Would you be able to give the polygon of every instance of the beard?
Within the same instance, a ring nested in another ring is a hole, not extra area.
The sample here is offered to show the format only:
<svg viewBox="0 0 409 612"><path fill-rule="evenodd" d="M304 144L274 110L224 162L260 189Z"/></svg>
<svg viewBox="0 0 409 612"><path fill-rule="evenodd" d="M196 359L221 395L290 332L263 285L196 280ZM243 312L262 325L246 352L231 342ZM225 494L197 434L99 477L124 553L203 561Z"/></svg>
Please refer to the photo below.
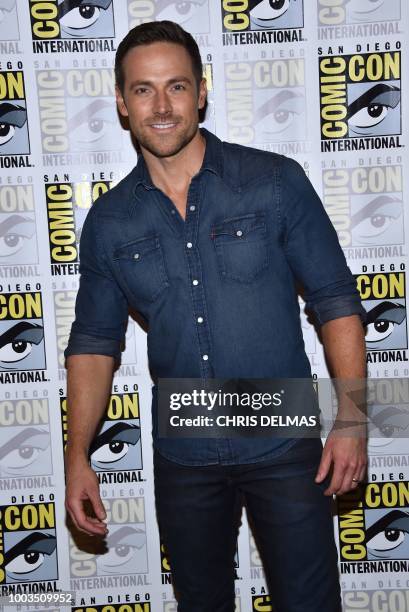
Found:
<svg viewBox="0 0 409 612"><path fill-rule="evenodd" d="M158 158L162 158L171 157L177 154L192 141L198 130L198 122L184 127L182 118L178 117L167 117L164 119L153 118L145 123L146 127L139 130L134 130L134 135L139 146ZM149 125L154 123L158 124L163 123L177 123L176 127L171 133L165 134L159 133L155 134L150 131Z"/></svg>

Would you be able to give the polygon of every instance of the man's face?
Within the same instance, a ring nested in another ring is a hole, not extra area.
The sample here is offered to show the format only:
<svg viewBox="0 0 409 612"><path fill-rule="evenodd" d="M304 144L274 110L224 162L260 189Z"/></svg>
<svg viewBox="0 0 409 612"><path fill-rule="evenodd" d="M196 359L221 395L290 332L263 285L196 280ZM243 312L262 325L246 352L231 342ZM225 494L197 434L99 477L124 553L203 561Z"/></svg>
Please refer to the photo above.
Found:
<svg viewBox="0 0 409 612"><path fill-rule="evenodd" d="M125 77L124 90L121 94L117 89L117 100L120 113L129 119L130 129L141 147L156 157L170 157L175 155L193 139L198 129L198 110L204 107L206 96L206 87L204 79L200 84L199 91L194 77L191 59L188 53L181 45L163 42L132 48L123 59L123 72Z"/></svg>

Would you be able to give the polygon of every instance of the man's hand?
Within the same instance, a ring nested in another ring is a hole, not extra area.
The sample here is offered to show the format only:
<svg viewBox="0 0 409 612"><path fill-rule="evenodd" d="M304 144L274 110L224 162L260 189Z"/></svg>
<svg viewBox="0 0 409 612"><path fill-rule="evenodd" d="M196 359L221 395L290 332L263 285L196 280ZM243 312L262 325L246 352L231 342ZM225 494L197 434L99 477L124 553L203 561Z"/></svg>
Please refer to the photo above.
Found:
<svg viewBox="0 0 409 612"><path fill-rule="evenodd" d="M99 489L99 483L95 473L85 460L67 460L67 478L65 507L72 519L74 524L79 530L92 535L106 535L108 532L105 522L106 518L106 512L101 500ZM88 501L90 502L96 517L92 517L87 515L84 510L84 503Z"/></svg>
<svg viewBox="0 0 409 612"><path fill-rule="evenodd" d="M324 480L329 473L332 466L332 475L330 483L324 494L328 496L333 495L341 495L356 488L360 482L364 480L366 473L367 462L366 437L357 435L343 436L333 430L329 435L324 446L321 460L315 480L315 482L320 483Z"/></svg>

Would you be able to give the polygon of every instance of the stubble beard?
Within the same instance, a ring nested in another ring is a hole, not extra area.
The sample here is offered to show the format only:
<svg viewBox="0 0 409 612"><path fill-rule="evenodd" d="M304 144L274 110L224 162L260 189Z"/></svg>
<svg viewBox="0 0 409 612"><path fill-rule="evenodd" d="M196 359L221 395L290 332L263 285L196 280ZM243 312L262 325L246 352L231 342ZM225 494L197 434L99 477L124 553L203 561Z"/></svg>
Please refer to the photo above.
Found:
<svg viewBox="0 0 409 612"><path fill-rule="evenodd" d="M154 156L158 158L163 158L175 156L192 141L198 130L198 123L188 126L180 132L176 129L175 133L171 134L155 135L150 136L148 133L149 127L145 130L135 131L134 135L140 147L145 149ZM179 125L181 121L177 118L173 118L175 122ZM166 122L172 123L172 119L167 118ZM165 121L161 121L156 120L157 123L165 123Z"/></svg>

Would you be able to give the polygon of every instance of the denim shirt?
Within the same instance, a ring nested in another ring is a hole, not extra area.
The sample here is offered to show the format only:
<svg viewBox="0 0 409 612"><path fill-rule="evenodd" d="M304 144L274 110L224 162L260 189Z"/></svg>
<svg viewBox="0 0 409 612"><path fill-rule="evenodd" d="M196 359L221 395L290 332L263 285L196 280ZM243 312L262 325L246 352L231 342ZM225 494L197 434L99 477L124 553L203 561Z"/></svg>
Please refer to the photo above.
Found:
<svg viewBox="0 0 409 612"><path fill-rule="evenodd" d="M205 157L200 171L192 178L188 193L185 221L168 197L153 185L142 155L133 171L110 191L98 198L85 220L80 245L80 284L76 305L76 315L65 354L104 354L119 358L127 323L129 307L140 312L148 323L148 359L153 380L160 378L303 378L311 376L310 365L304 349L296 285L302 285L307 308L314 313L319 325L332 319L353 314L364 315L354 279L348 268L335 231L318 196L298 163L281 155L223 142L203 128L206 144ZM154 386L152 408L153 438L155 448L168 459L188 465L251 463L269 459L287 449L295 441L281 438L261 439L159 439L157 432L157 390Z"/></svg>

